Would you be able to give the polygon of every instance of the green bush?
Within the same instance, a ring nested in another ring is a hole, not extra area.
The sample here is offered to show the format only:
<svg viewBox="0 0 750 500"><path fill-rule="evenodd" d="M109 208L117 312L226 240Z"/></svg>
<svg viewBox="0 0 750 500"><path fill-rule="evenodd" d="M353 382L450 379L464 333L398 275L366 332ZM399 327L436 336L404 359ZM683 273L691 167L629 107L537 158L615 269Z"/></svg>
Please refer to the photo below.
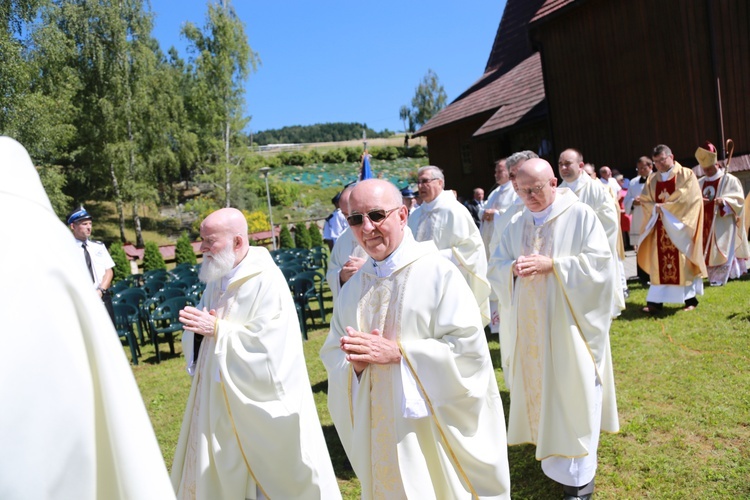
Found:
<svg viewBox="0 0 750 500"><path fill-rule="evenodd" d="M305 248L310 249L311 245L310 235L306 226L305 223L299 223L295 225L295 246L298 248Z"/></svg>
<svg viewBox="0 0 750 500"><path fill-rule="evenodd" d="M110 246L109 251L111 257L115 264L115 268L113 269L114 275L112 282L113 284L127 277L131 274L131 270L129 260L124 250L122 243L116 241Z"/></svg>
<svg viewBox="0 0 750 500"><path fill-rule="evenodd" d="M175 250L175 263L178 265L184 263L197 264L197 259L192 247L190 239L187 233L184 232L177 240Z"/></svg>
<svg viewBox="0 0 750 500"><path fill-rule="evenodd" d="M308 159L307 155L303 152L299 151L293 152L285 152L278 155L279 159L284 165L303 166L308 163Z"/></svg>
<svg viewBox="0 0 750 500"><path fill-rule="evenodd" d="M316 149L313 149L307 153L307 162L304 164L306 165L323 162L323 157L321 153Z"/></svg>
<svg viewBox="0 0 750 500"><path fill-rule="evenodd" d="M279 237L279 244L280 248L293 248L295 247L293 238L289 229L286 224L282 224Z"/></svg>
<svg viewBox="0 0 750 500"><path fill-rule="evenodd" d="M293 205L295 201L299 198L300 192L299 184L288 182L273 182L269 184L269 188L271 199L273 205L279 205L287 207ZM265 186L264 189L264 198L265 196Z"/></svg>
<svg viewBox="0 0 750 500"><path fill-rule="evenodd" d="M157 244L153 242L147 242L145 245L143 261L143 270L144 272L157 269L166 269L166 264L160 252Z"/></svg>
<svg viewBox="0 0 750 500"><path fill-rule="evenodd" d="M407 149L407 157L414 158L423 158L428 156L426 148L419 144L417 144L408 148Z"/></svg>
<svg viewBox="0 0 750 500"><path fill-rule="evenodd" d="M395 160L399 157L399 153L397 148L393 146L387 146L383 147L371 148L370 153L374 159L386 161L391 161Z"/></svg>
<svg viewBox="0 0 750 500"><path fill-rule="evenodd" d="M358 148L350 147L342 148L346 155L346 162L359 162L361 157L362 151Z"/></svg>
<svg viewBox="0 0 750 500"><path fill-rule="evenodd" d="M325 163L334 164L339 163L343 163L347 161L347 153L343 149L340 148L327 151L322 155L322 161Z"/></svg>
<svg viewBox="0 0 750 500"><path fill-rule="evenodd" d="M321 232L316 222L312 222L309 227L308 231L310 237L311 247L323 246L324 244Z"/></svg>

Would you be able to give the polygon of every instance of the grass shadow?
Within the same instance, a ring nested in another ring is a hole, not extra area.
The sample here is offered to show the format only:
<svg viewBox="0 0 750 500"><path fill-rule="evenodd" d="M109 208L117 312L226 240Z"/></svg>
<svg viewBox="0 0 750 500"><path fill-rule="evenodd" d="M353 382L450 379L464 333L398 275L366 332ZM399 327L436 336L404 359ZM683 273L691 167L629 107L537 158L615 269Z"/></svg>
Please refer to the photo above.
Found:
<svg viewBox="0 0 750 500"><path fill-rule="evenodd" d="M345 480L354 480L356 476L346 454L337 432L333 425L322 425L323 432L336 477Z"/></svg>

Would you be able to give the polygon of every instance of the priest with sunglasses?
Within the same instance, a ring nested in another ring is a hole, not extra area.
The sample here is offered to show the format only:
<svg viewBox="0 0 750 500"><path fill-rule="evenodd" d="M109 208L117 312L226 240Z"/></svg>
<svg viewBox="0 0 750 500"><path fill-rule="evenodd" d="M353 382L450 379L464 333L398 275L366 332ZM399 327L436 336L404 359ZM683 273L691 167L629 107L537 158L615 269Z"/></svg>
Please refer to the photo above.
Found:
<svg viewBox="0 0 750 500"><path fill-rule="evenodd" d="M369 257L338 297L329 334L320 354L328 373L328 406L339 436L362 487L362 498L408 498L509 499L510 485L503 409L477 304L459 269L442 257L433 241L416 242L407 224L408 211L396 186L386 181L375 179L360 182L350 194L348 223L354 235Z"/></svg>
<svg viewBox="0 0 750 500"><path fill-rule="evenodd" d="M490 324L490 310L489 305L490 285L486 278L487 270L487 258L481 234L470 213L456 198L453 193L444 190L444 175L441 169L435 166L426 166L419 169L417 183L422 205L409 216L408 225L417 241L433 241L440 251L441 255L455 264L468 284L479 306L483 325Z"/></svg>

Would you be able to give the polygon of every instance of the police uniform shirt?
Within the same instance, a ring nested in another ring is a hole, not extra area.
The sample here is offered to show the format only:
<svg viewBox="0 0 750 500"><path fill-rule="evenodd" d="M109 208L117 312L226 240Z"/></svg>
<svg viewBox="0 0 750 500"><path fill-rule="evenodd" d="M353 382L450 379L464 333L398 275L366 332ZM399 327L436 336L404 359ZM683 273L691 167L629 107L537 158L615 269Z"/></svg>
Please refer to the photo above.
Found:
<svg viewBox="0 0 750 500"><path fill-rule="evenodd" d="M92 264L92 268L94 275L94 281L93 288L96 289L101 285L102 279L107 269L115 268L115 264L107 250L105 245L101 242L88 239L87 242L87 249L91 257ZM82 245L83 242L75 238L74 237L75 242L79 246L81 254L81 259L83 259L85 265L85 258L83 254Z"/></svg>

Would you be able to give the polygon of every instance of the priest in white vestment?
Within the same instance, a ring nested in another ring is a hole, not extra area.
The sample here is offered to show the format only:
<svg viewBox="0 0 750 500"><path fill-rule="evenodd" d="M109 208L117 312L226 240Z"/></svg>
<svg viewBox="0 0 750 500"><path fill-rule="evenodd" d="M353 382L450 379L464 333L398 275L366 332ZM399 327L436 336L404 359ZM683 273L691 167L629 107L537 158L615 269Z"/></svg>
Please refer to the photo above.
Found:
<svg viewBox="0 0 750 500"><path fill-rule="evenodd" d="M329 375L328 407L345 451L362 485L362 499L428 499L511 498L503 408L478 310L469 288L456 267L441 257L433 241L415 242L407 225L408 210L401 203L399 190L388 182L375 179L360 182L351 194L349 224L357 239L371 258L349 281L334 310L331 331L320 353Z"/></svg>
<svg viewBox="0 0 750 500"><path fill-rule="evenodd" d="M592 208L603 227L607 236L613 258L617 261L613 278L618 286L613 287L612 304L612 316L617 318L625 307L625 299L624 294L626 287L622 262L623 257L621 239L619 206L616 199L610 193L606 186L586 175L583 169L584 165L582 154L575 149L570 148L563 151L560 155L558 165L560 176L563 180L560 187L568 188L575 193L582 202Z"/></svg>
<svg viewBox="0 0 750 500"><path fill-rule="evenodd" d="M437 166L427 166L419 168L417 182L422 205L409 216L408 225L417 241L434 241L442 256L454 263L458 267L468 284L480 308L483 326L490 323L489 299L490 287L486 277L487 259L481 235L468 210L458 202L452 192L444 191L444 174Z"/></svg>
<svg viewBox="0 0 750 500"><path fill-rule="evenodd" d="M203 261L199 277L207 286L198 307L187 307L179 313L184 326L183 347L193 381L172 468L172 483L179 499L337 499L340 494L316 410L302 349L302 340L294 304L284 277L265 248L248 247L247 224L240 210L225 208L212 213L201 223Z"/></svg>
<svg viewBox="0 0 750 500"><path fill-rule="evenodd" d="M640 196L649 176L652 172L653 168L653 161L647 156L642 156L637 163L637 171L639 175L632 179L628 188L627 193L623 201L624 211L632 216L629 234L629 239L630 243L637 253L641 235L640 232L644 224L643 217L643 212L640 208ZM640 282L644 286L648 284L649 278L648 274L641 267L637 265L637 275Z"/></svg>
<svg viewBox="0 0 750 500"><path fill-rule="evenodd" d="M342 287L351 277L364 263L367 256L354 237L348 226L336 241L331 252L326 275L326 279L332 294L333 301L335 306L336 299ZM348 209L349 197L354 185L349 185L342 191L339 203L339 205L345 217L348 217L349 213Z"/></svg>
<svg viewBox="0 0 750 500"><path fill-rule="evenodd" d="M103 303L91 284L91 279L79 247L72 242L69 231L55 214L25 147L7 137L0 138L0 211L14 220L12 238L23 246L5 244L0 251L3 266L0 302L5 312L1 337L5 354L0 366L0 429L0 499L166 499L175 498L156 438L127 358Z"/></svg>
<svg viewBox="0 0 750 500"><path fill-rule="evenodd" d="M518 193L524 200L526 209L516 215L505 230L490 277L501 304L501 331L503 364L507 367L511 401L508 430L508 445L533 443L545 474L564 486L565 497L590 498L597 465L597 448L601 430L615 432L619 430L609 338L611 319L611 296L617 283L613 278L615 267L607 237L593 210L568 189L558 187L551 167L545 160L533 159L524 163L517 176Z"/></svg>
<svg viewBox="0 0 750 500"><path fill-rule="evenodd" d="M744 193L741 181L733 175L725 171L718 162L716 147L708 142L697 149L695 156L706 175L699 180L704 206L703 245L709 281L712 286L722 286L730 279L738 278L746 272L746 260L749 254L747 235L744 230Z"/></svg>

